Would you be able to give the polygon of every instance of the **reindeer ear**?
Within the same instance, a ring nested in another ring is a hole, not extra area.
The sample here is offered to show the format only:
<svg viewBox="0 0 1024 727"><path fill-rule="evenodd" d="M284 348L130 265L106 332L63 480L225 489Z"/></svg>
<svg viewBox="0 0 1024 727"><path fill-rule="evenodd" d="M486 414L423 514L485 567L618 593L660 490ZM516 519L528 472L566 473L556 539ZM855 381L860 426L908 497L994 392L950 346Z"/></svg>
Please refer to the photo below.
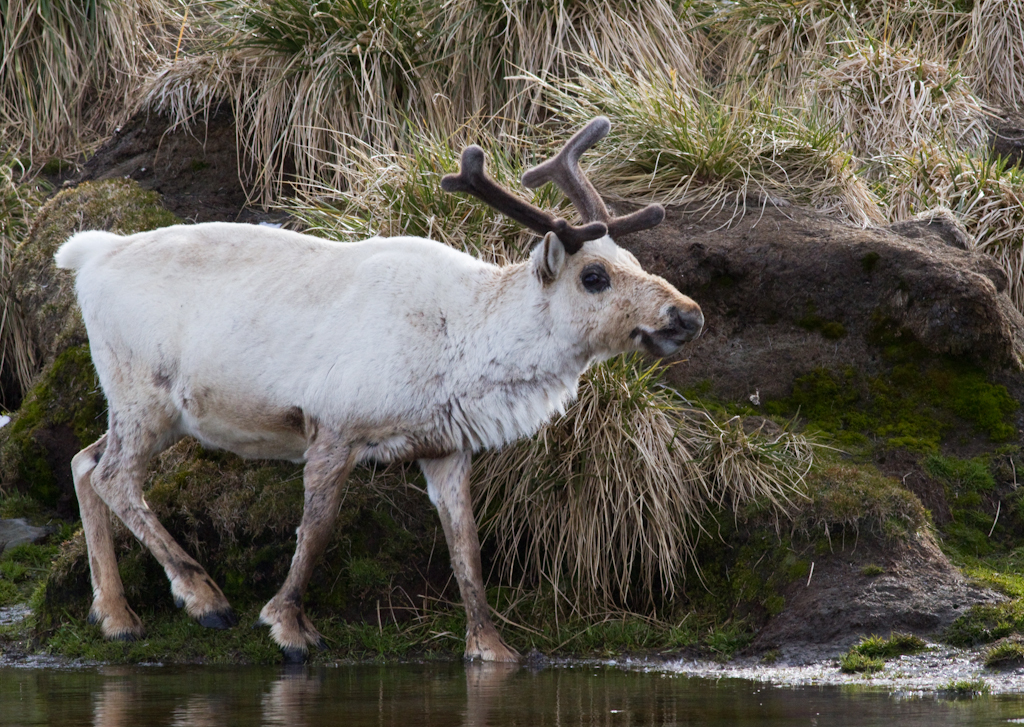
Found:
<svg viewBox="0 0 1024 727"><path fill-rule="evenodd" d="M558 276L565 264L567 254L564 244L554 232L548 232L541 243L537 246L531 254L531 264L535 273L542 283L547 284L553 282Z"/></svg>

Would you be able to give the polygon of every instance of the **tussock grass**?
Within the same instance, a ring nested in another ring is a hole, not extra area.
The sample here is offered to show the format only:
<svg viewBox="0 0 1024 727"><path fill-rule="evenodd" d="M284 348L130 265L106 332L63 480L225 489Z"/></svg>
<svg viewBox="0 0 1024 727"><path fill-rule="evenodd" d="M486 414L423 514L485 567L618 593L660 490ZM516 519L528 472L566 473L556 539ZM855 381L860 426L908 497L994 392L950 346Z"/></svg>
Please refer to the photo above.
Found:
<svg viewBox="0 0 1024 727"><path fill-rule="evenodd" d="M591 368L581 382L578 399L565 414L531 439L482 456L476 465L475 486L483 532L495 542L504 581L548 588L582 614L624 608L651 609L680 590L687 566L693 567L693 547L701 532L700 518L715 508L737 508L755 499L782 511L799 492L799 486L811 462L811 448L804 439L786 433L774 437L746 433L738 419L718 424L707 413L684 406L671 391L659 387L657 367L645 367L637 357L623 357Z"/></svg>
<svg viewBox="0 0 1024 727"><path fill-rule="evenodd" d="M486 118L491 136L516 135L548 114L537 102L538 91L515 74L525 68L542 78L562 79L580 70L579 52L589 52L615 66L623 63L648 64L694 77L700 37L689 33L683 17L665 0L624 1L597 4L561 2L478 3L473 0L417 2L410 0L263 0L255 3L226 3L205 49L191 57L165 62L150 78L143 104L170 112L177 123L193 119L214 100L231 100L238 118L240 144L255 165L250 174L264 202L281 197L287 184L344 187L344 176L336 174L352 140L384 153L413 148L413 137L424 132L442 139L457 132L467 118Z"/></svg>
<svg viewBox="0 0 1024 727"><path fill-rule="evenodd" d="M3 26L0 30L0 137L8 148L14 148L34 159L52 156L71 156L105 138L133 106L141 80L161 52L173 52L181 20L179 4L165 0L4 0L0 5Z"/></svg>
<svg viewBox="0 0 1024 727"><path fill-rule="evenodd" d="M323 186L286 207L314 233L345 240L360 240L371 236L416 235L429 237L486 260L500 264L525 260L536 235L471 196L442 192L439 179L445 174L457 171L459 155L463 144L480 139L480 132L470 130L478 127L469 124L457 137L446 140L425 136L419 137L408 152L378 153L369 145L353 142L348 151L345 165L335 162L337 176L345 176L345 189ZM511 139L501 145L487 145L486 171L500 185L521 196L531 197L519 180L527 147L521 142ZM564 202L560 193L549 186L532 194L532 203L551 210Z"/></svg>
<svg viewBox="0 0 1024 727"><path fill-rule="evenodd" d="M850 38L872 36L896 45L912 45L934 57L948 57L956 53L967 32L967 17L957 6L956 0L928 0L904 3L893 3L882 0L808 0L804 2L792 2L788 0L741 0L719 6L714 14L714 29L721 39L718 48L726 80L765 89L778 89L790 94L791 101L799 99L806 76L812 75L828 59L836 55L834 44Z"/></svg>
<svg viewBox="0 0 1024 727"><path fill-rule="evenodd" d="M1024 3L1020 0L980 0L974 4L970 19L970 40L965 53L968 73L973 76L977 93L987 101L1009 111L1024 111L1024 45Z"/></svg>
<svg viewBox="0 0 1024 727"><path fill-rule="evenodd" d="M706 208L743 210L747 205L803 203L863 225L883 220L876 199L856 173L856 160L841 148L838 134L812 115L784 106L769 98L752 94L737 94L735 103L689 83L672 72L619 70L595 63L593 74L555 85L535 76L532 80L544 89L549 108L573 127L603 113L615 120L610 134L602 143L600 158L595 155L590 175L599 189L629 199L654 197L665 203L695 204Z"/></svg>
<svg viewBox="0 0 1024 727"><path fill-rule="evenodd" d="M14 299L11 275L11 258L15 245L24 238L32 209L42 203L41 195L36 188L19 182L25 170L13 162L0 160L0 370L8 371L23 393L27 391L37 368L30 336L18 302ZM0 408L11 403L3 401L3 392L0 390Z"/></svg>
<svg viewBox="0 0 1024 727"><path fill-rule="evenodd" d="M987 140L988 133L983 106L974 96L966 79L945 61L932 59L909 48L894 47L884 41L864 38L850 40L834 47L834 52L842 52L836 59L816 72L812 78L812 90L808 97L818 103L837 124L845 148L864 159L893 154L926 141L945 143L953 148L972 150L980 148Z"/></svg>

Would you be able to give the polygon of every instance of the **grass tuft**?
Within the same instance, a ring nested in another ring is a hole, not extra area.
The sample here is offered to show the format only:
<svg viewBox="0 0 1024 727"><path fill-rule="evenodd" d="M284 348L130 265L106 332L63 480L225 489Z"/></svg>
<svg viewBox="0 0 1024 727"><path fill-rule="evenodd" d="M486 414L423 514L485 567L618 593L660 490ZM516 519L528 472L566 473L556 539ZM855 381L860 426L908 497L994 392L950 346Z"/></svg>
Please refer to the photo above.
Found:
<svg viewBox="0 0 1024 727"><path fill-rule="evenodd" d="M628 608L649 610L680 591L687 566L696 566L692 551L701 532L700 518L712 510L725 507L733 511L754 500L783 512L798 490L811 461L811 448L804 439L785 433L774 436L745 432L738 417L721 424L704 412L682 406L673 393L659 386L659 368L642 365L638 357L621 357L589 369L580 384L579 398L564 415L532 438L479 458L474 481L484 534L495 542L505 581L549 587L575 609L585 613Z"/></svg>
<svg viewBox="0 0 1024 727"><path fill-rule="evenodd" d="M985 668L1002 670L1009 669L1014 669L1024 665L1024 644L1018 639L1008 639L995 644L985 652L984 661Z"/></svg>
<svg viewBox="0 0 1024 727"><path fill-rule="evenodd" d="M637 199L656 198L665 203L695 204L709 210L730 209L740 212L749 205L801 203L863 225L883 220L875 198L856 173L857 163L849 153L842 150L839 134L813 114L785 106L778 99L744 92L724 97L670 72L648 67L641 71L608 67L595 62L592 71L571 82L548 82L534 75L533 81L544 90L550 110L574 127L601 113L615 121L590 174L597 187L624 198Z"/></svg>

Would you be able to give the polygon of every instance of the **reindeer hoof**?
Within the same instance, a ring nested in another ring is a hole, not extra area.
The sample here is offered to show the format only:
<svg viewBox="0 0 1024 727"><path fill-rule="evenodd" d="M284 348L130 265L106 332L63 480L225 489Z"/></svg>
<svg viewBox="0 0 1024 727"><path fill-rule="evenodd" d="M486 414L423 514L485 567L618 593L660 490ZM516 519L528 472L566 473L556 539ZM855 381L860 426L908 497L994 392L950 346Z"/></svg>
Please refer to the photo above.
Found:
<svg viewBox="0 0 1024 727"><path fill-rule="evenodd" d="M228 608L220 611L215 611L204 614L197 619L198 623L203 627L221 630L225 630L237 625L238 621L232 609Z"/></svg>
<svg viewBox="0 0 1024 727"><path fill-rule="evenodd" d="M289 665L299 665L304 664L307 662L309 654L306 650L295 648L282 648L282 652L284 659L284 664Z"/></svg>

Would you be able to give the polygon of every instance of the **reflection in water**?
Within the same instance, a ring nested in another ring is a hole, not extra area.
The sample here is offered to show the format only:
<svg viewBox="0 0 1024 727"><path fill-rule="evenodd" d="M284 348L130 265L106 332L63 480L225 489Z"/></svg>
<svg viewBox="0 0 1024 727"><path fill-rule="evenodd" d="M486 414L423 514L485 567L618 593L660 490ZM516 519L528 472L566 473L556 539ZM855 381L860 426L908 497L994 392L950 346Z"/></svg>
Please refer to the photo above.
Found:
<svg viewBox="0 0 1024 727"><path fill-rule="evenodd" d="M313 672L301 667L286 667L277 680L272 683L264 695L262 701L264 725L277 725L295 727L305 727L308 723L303 717L309 713L317 701L321 699L322 679Z"/></svg>
<svg viewBox="0 0 1024 727"><path fill-rule="evenodd" d="M519 664L474 662L466 665L466 706L462 723L464 727L486 727L494 723L491 719L493 711L498 707L502 688L519 669Z"/></svg>
<svg viewBox="0 0 1024 727"><path fill-rule="evenodd" d="M878 691L831 688L780 688L737 680L712 681L665 674L632 672L590 665L533 671L506 665L439 663L378 666L363 665L282 670L268 667L136 667L61 669L0 669L0 727L51 725L66 727L205 727L209 725L286 725L290 727L359 726L388 727L503 727L618 727L622 725L716 725L727 726L813 724L839 726L897 724L901 727L940 727L957 724L1004 724L1024 718L1024 695L1001 695L954 703L929 696L912 699Z"/></svg>

